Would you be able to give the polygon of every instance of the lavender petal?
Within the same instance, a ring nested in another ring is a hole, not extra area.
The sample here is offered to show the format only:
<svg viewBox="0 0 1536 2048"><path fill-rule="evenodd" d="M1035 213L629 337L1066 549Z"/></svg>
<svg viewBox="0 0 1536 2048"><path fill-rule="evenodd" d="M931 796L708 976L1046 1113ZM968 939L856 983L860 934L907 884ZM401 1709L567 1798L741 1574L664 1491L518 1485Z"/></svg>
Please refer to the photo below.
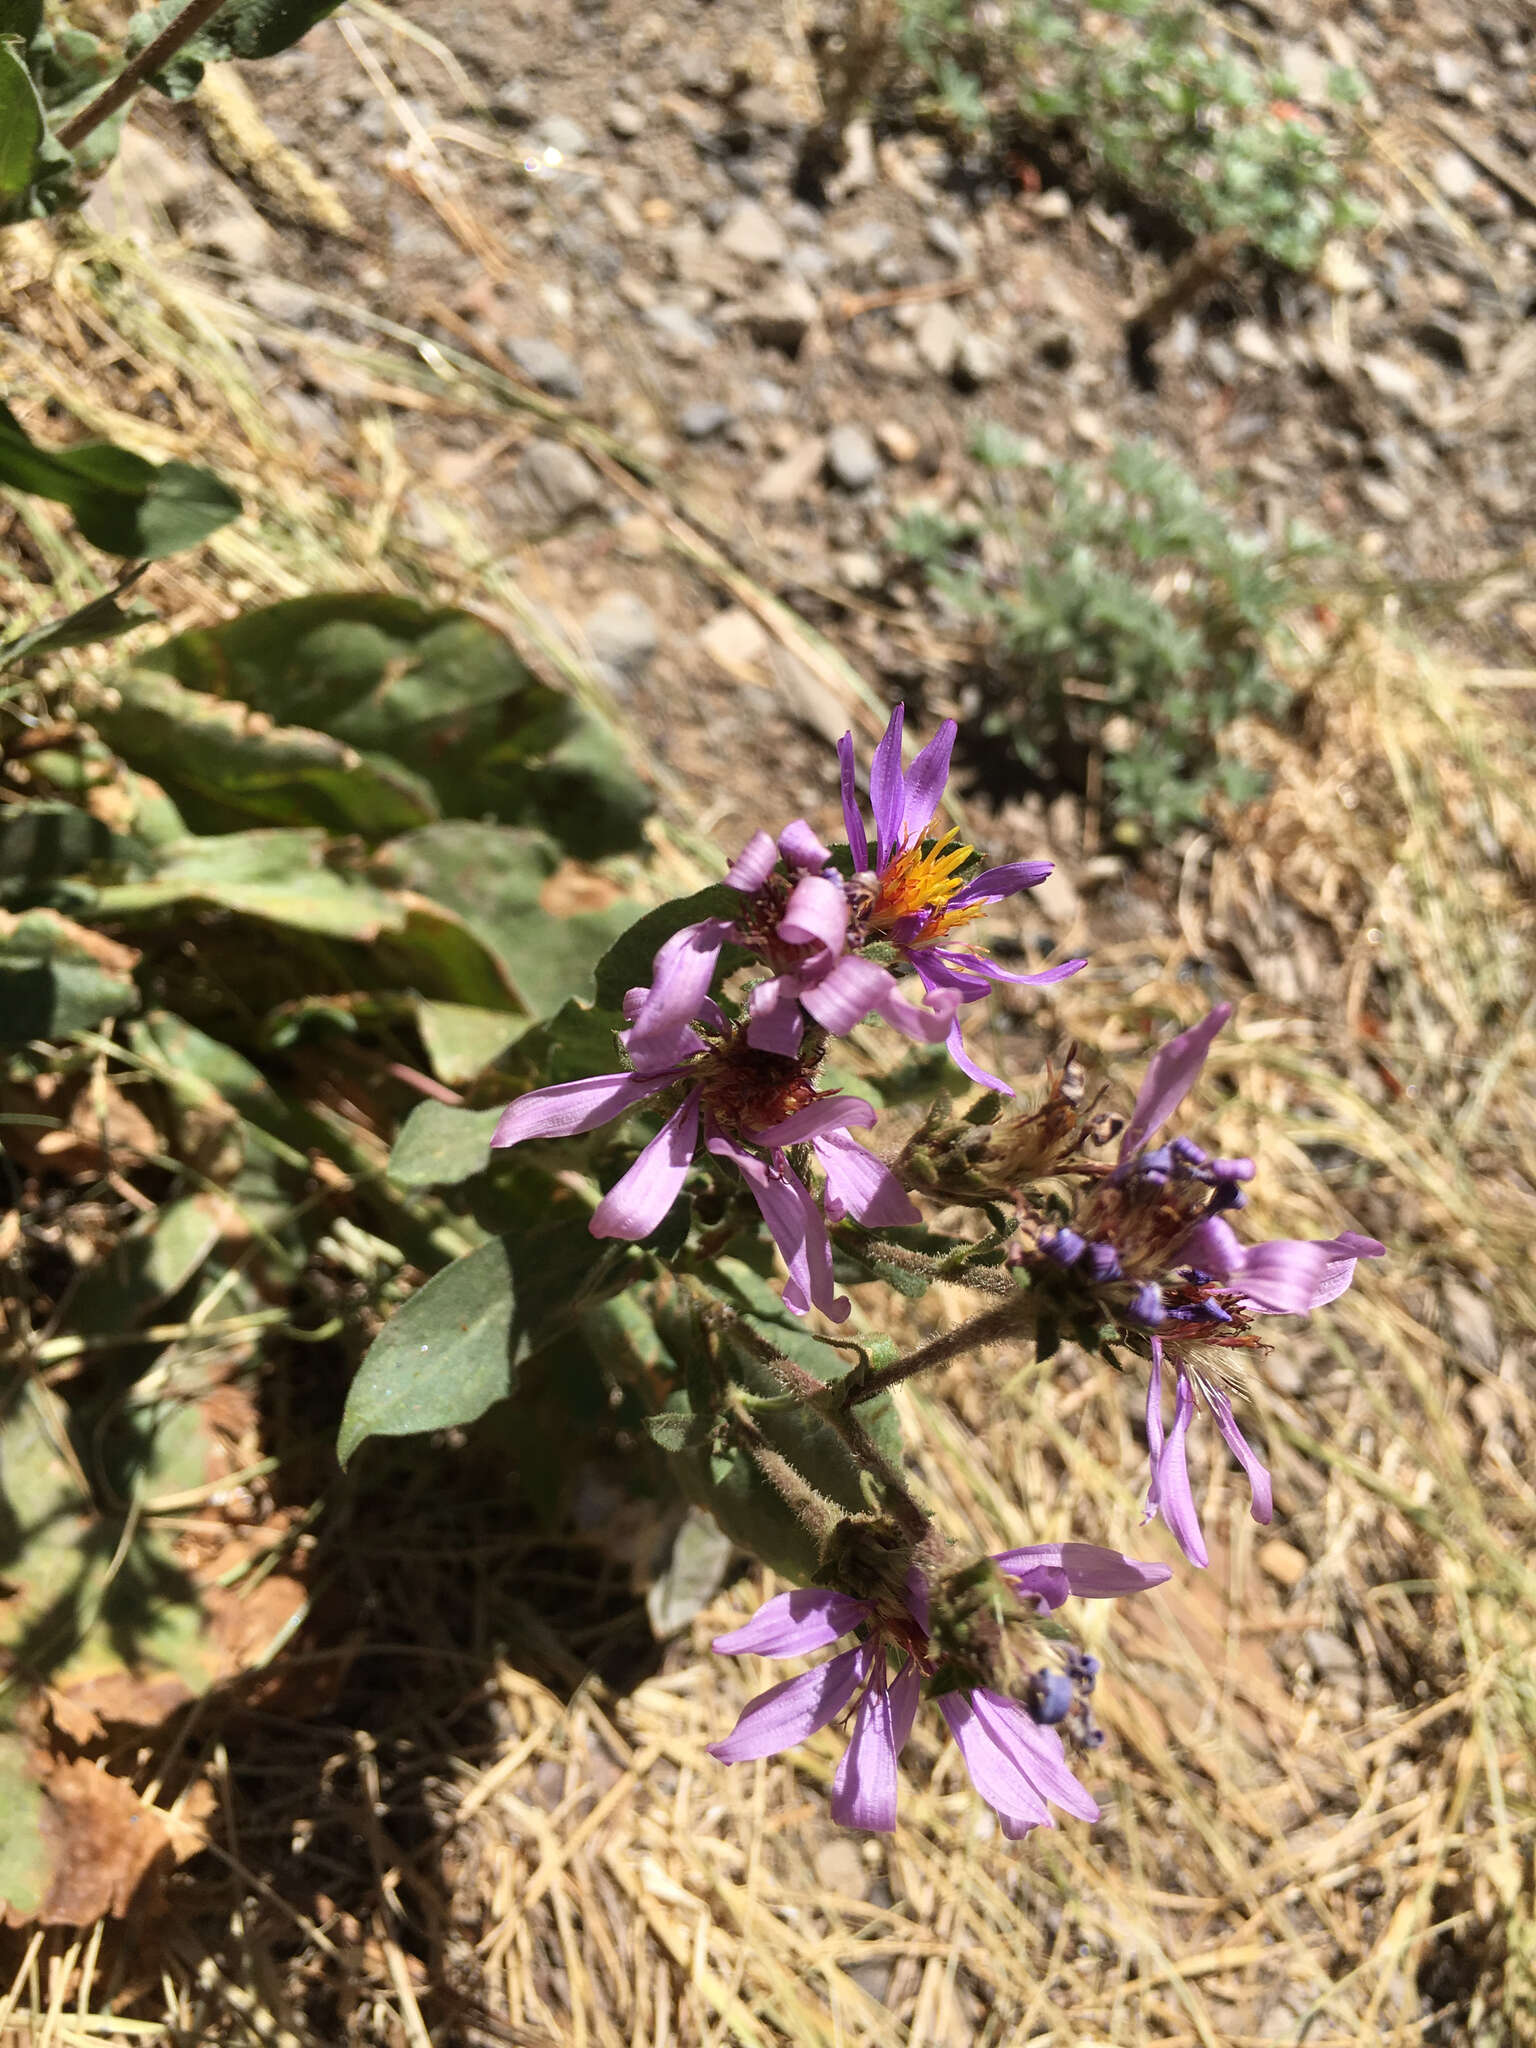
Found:
<svg viewBox="0 0 1536 2048"><path fill-rule="evenodd" d="M857 1708L848 1746L835 1773L830 1804L831 1817L838 1825L886 1833L895 1829L898 1797L897 1754L892 1705L887 1682L884 1648L876 1643L870 1679Z"/></svg>
<svg viewBox="0 0 1536 2048"><path fill-rule="evenodd" d="M792 1058L798 1053L804 1032L804 1015L799 1002L800 983L797 976L786 973L759 984L750 991L747 1003L748 1017L747 1042L753 1049Z"/></svg>
<svg viewBox="0 0 1536 2048"><path fill-rule="evenodd" d="M848 899L840 882L818 874L804 874L794 885L779 922L779 935L791 945L817 945L831 958L842 953L850 915Z"/></svg>
<svg viewBox="0 0 1536 2048"><path fill-rule="evenodd" d="M904 707L899 703L893 711L885 733L875 750L870 777L870 796L876 831L876 869L883 870L899 842L905 799L901 753Z"/></svg>
<svg viewBox="0 0 1536 2048"><path fill-rule="evenodd" d="M1052 1568L1063 1573L1074 1597L1109 1598L1131 1594L1166 1582L1172 1575L1170 1568L1160 1563L1137 1560L1103 1546L1071 1541L1063 1543L1029 1546L994 1556L993 1561L1005 1574L1016 1575L1036 1567Z"/></svg>
<svg viewBox="0 0 1536 2048"><path fill-rule="evenodd" d="M922 1216L887 1166L851 1137L829 1130L811 1141L827 1180L822 1203L828 1222L836 1223L846 1214L871 1227L919 1224Z"/></svg>
<svg viewBox="0 0 1536 2048"><path fill-rule="evenodd" d="M1193 1387L1181 1367L1176 1382L1174 1422L1166 1440L1153 1460L1152 1484L1148 1495L1148 1509L1160 1513L1188 1560L1200 1568L1208 1567L1209 1559L1193 1498L1187 1467L1186 1436L1194 1411Z"/></svg>
<svg viewBox="0 0 1536 2048"><path fill-rule="evenodd" d="M750 895L763 887L777 862L778 852L772 837L766 830L757 830L723 878L728 885Z"/></svg>
<svg viewBox="0 0 1536 2048"><path fill-rule="evenodd" d="M911 845L924 838L947 784L957 725L953 719L945 719L940 724L933 737L915 758L905 776L901 831L902 839Z"/></svg>
<svg viewBox="0 0 1536 2048"><path fill-rule="evenodd" d="M765 1166L761 1160L716 1132L707 1139L711 1153L731 1159L748 1183L758 1207L789 1270L783 1292L784 1304L791 1313L804 1314L814 1305L835 1322L846 1321L852 1306L846 1297L837 1297L832 1276L831 1250L822 1214L796 1174L786 1165Z"/></svg>
<svg viewBox="0 0 1536 2048"><path fill-rule="evenodd" d="M650 1064L645 1055L647 1047L666 1043L691 1022L708 993L721 951L733 928L723 919L709 919L679 931L664 943L655 957L652 984L626 1039L626 1049L637 1064Z"/></svg>
<svg viewBox="0 0 1536 2048"><path fill-rule="evenodd" d="M869 1618L871 1611L867 1603L845 1594L816 1587L795 1588L766 1601L745 1624L714 1639L711 1647L717 1653L733 1655L755 1654L768 1657L800 1656L832 1643Z"/></svg>
<svg viewBox="0 0 1536 2048"><path fill-rule="evenodd" d="M1007 1753L1000 1750L975 1711L971 1696L961 1691L941 1695L938 1704L960 1751L975 1790L998 1813L1008 1839L1017 1839L1034 1826L1054 1826L1042 1795L1024 1778Z"/></svg>
<svg viewBox="0 0 1536 2048"><path fill-rule="evenodd" d="M1135 1155L1178 1107L1199 1074L1214 1038L1232 1013L1230 1004L1220 1004L1201 1022L1164 1045L1151 1057L1129 1122L1120 1142L1119 1159L1123 1163Z"/></svg>
<svg viewBox="0 0 1536 2048"><path fill-rule="evenodd" d="M830 850L823 844L803 818L794 821L781 832L778 843L779 852L792 867L802 870L822 870L830 861Z"/></svg>
<svg viewBox="0 0 1536 2048"><path fill-rule="evenodd" d="M535 1138L572 1136L600 1127L660 1090L668 1077L623 1073L598 1075L533 1091L511 1104L501 1117L491 1141L493 1147L506 1147Z"/></svg>
<svg viewBox="0 0 1536 2048"><path fill-rule="evenodd" d="M759 1759L796 1746L843 1713L866 1676L869 1645L860 1645L797 1677L782 1682L748 1703L729 1736L709 1747L709 1753L723 1763L733 1763Z"/></svg>
<svg viewBox="0 0 1536 2048"><path fill-rule="evenodd" d="M607 1192L591 1219L589 1228L593 1236L638 1242L659 1226L678 1196L695 1155L699 1135L701 1090L695 1088L618 1182Z"/></svg>
<svg viewBox="0 0 1536 2048"><path fill-rule="evenodd" d="M876 1111L863 1097L829 1094L819 1098L781 1122L751 1134L752 1142L769 1149L816 1141L829 1131L853 1127L870 1128L878 1121Z"/></svg>
<svg viewBox="0 0 1536 2048"><path fill-rule="evenodd" d="M1023 890L1036 886L1053 872L1053 863L1039 860L1007 863L985 870L963 885L950 900L947 908L956 909L978 903L999 901Z"/></svg>
<svg viewBox="0 0 1536 2048"><path fill-rule="evenodd" d="M853 738L850 730L839 740L837 748L840 771L841 797L845 828L855 873L863 873L869 869L869 850L865 825L857 800L855 760Z"/></svg>
<svg viewBox="0 0 1536 2048"><path fill-rule="evenodd" d="M1273 1492L1270 1474L1249 1444L1235 1416L1230 1399L1222 1390L1208 1387L1206 1391L1209 1405L1221 1435L1248 1478L1252 1496L1252 1518L1262 1524L1269 1524L1273 1514Z"/></svg>

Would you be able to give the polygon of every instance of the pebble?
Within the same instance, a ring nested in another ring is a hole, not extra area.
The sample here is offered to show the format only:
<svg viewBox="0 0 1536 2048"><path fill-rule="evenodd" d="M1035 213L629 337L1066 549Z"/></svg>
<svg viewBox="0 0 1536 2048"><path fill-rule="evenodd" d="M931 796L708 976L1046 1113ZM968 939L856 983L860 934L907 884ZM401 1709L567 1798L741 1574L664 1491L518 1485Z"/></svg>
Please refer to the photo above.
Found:
<svg viewBox="0 0 1536 2048"><path fill-rule="evenodd" d="M901 421L882 421L875 430L880 447L890 460L897 463L910 463L916 459L921 450L920 437Z"/></svg>
<svg viewBox="0 0 1536 2048"><path fill-rule="evenodd" d="M558 150L564 158L579 158L590 154L592 144L586 130L575 120L561 114L552 114L540 121L534 131L537 140L547 147Z"/></svg>
<svg viewBox="0 0 1536 2048"><path fill-rule="evenodd" d="M963 336L961 324L952 309L944 302L935 302L924 311L915 329L914 340L919 356L936 375L948 375L954 367Z"/></svg>
<svg viewBox="0 0 1536 2048"><path fill-rule="evenodd" d="M819 310L815 295L803 279L790 274L770 293L751 303L746 310L746 323L753 338L763 345L776 348L791 356L797 353Z"/></svg>
<svg viewBox="0 0 1536 2048"><path fill-rule="evenodd" d="M873 263L886 253L893 241L893 232L888 224L878 221L869 221L839 230L830 237L833 248L839 258L851 267L860 268Z"/></svg>
<svg viewBox="0 0 1536 2048"><path fill-rule="evenodd" d="M687 440L698 441L707 439L724 429L732 420L730 408L718 401L696 400L684 407L678 418L679 429Z"/></svg>
<svg viewBox="0 0 1536 2048"><path fill-rule="evenodd" d="M1303 1646L1319 1682L1334 1682L1359 1678L1360 1663L1356 1651L1336 1633L1315 1628L1309 1628L1302 1631Z"/></svg>
<svg viewBox="0 0 1536 2048"><path fill-rule="evenodd" d="M1460 151L1446 150L1438 153L1433 159L1430 168L1435 183L1444 196L1454 201L1463 201L1469 197L1479 182L1479 174L1475 165Z"/></svg>
<svg viewBox="0 0 1536 2048"><path fill-rule="evenodd" d="M1444 50L1437 50L1432 56L1432 73L1435 90L1444 97L1455 99L1465 97L1476 76L1476 67L1470 59Z"/></svg>
<svg viewBox="0 0 1536 2048"><path fill-rule="evenodd" d="M832 478L848 490L862 490L874 481L880 470L880 457L873 440L867 430L856 422L836 427L827 439L825 457L827 471Z"/></svg>
<svg viewBox="0 0 1536 2048"><path fill-rule="evenodd" d="M536 510L562 520L599 505L604 491L598 474L578 451L553 439L536 438L524 452L517 466L517 479Z"/></svg>
<svg viewBox="0 0 1536 2048"><path fill-rule="evenodd" d="M972 389L1001 378L1007 368L1008 354L1006 347L998 338L975 331L967 331L962 335L955 353L952 374L962 389Z"/></svg>
<svg viewBox="0 0 1536 2048"><path fill-rule="evenodd" d="M664 351L678 361L692 361L715 346L716 338L713 330L698 320L684 308L672 302L661 302L644 310L643 318L657 334Z"/></svg>
<svg viewBox="0 0 1536 2048"><path fill-rule="evenodd" d="M761 475L755 487L754 496L764 504L786 504L804 496L819 475L826 457L826 442L819 436L810 434Z"/></svg>
<svg viewBox="0 0 1536 2048"><path fill-rule="evenodd" d="M1358 478L1358 488L1361 496L1378 515L1394 524L1405 524L1413 517L1413 503L1406 493L1385 479L1365 474Z"/></svg>
<svg viewBox="0 0 1536 2048"><path fill-rule="evenodd" d="M925 237L930 246L959 266L964 266L970 259L971 249L963 232L941 214L929 217L925 227Z"/></svg>
<svg viewBox="0 0 1536 2048"><path fill-rule="evenodd" d="M767 633L753 614L739 606L733 606L717 614L697 635L700 649L726 671L740 678L765 659L769 645Z"/></svg>
<svg viewBox="0 0 1536 2048"><path fill-rule="evenodd" d="M574 401L583 397L584 384L580 369L567 351L554 342L536 337L510 337L505 340L506 353L529 380L549 395Z"/></svg>
<svg viewBox="0 0 1536 2048"><path fill-rule="evenodd" d="M644 113L629 102L616 98L609 105L606 112L606 120L611 132L623 139L631 139L637 136L644 130L646 122Z"/></svg>
<svg viewBox="0 0 1536 2048"><path fill-rule="evenodd" d="M1283 1588L1289 1590L1296 1586L1309 1568L1309 1559L1296 1545L1275 1537L1263 1543L1257 1553L1257 1561L1266 1575Z"/></svg>
<svg viewBox="0 0 1536 2048"><path fill-rule="evenodd" d="M1385 397L1411 404L1419 396L1419 379L1411 369L1382 354L1373 352L1361 355L1358 360L1360 370L1378 393Z"/></svg>
<svg viewBox="0 0 1536 2048"><path fill-rule="evenodd" d="M721 249L740 260L756 265L770 265L782 262L788 254L788 240L778 223L762 204L753 200L743 200L734 207L719 231L717 241Z"/></svg>
<svg viewBox="0 0 1536 2048"><path fill-rule="evenodd" d="M604 592L584 622L585 637L595 657L623 675L636 676L642 672L655 652L659 641L659 627L651 610L635 593L621 588Z"/></svg>

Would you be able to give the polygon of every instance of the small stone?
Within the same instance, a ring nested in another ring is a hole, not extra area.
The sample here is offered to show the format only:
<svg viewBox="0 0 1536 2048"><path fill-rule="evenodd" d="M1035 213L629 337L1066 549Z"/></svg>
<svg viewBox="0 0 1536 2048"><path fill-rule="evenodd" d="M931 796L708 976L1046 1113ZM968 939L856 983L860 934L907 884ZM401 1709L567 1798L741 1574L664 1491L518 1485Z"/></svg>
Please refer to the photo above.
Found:
<svg viewBox="0 0 1536 2048"><path fill-rule="evenodd" d="M754 615L742 607L733 606L717 614L698 635L698 644L701 650L728 673L740 680L756 680L751 671L766 659L769 646L768 636Z"/></svg>
<svg viewBox="0 0 1536 2048"><path fill-rule="evenodd" d="M900 421L883 421L875 428L876 438L885 455L893 462L904 464L915 461L921 450L920 437Z"/></svg>
<svg viewBox="0 0 1536 2048"><path fill-rule="evenodd" d="M718 234L717 241L721 249L742 261L757 265L770 265L782 262L788 253L788 241L782 229L765 207L753 200L743 200L734 207Z"/></svg>
<svg viewBox="0 0 1536 2048"><path fill-rule="evenodd" d="M811 434L762 474L755 487L754 496L764 504L787 504L804 496L819 475L826 457L826 442L819 436Z"/></svg>
<svg viewBox="0 0 1536 2048"><path fill-rule="evenodd" d="M610 131L622 139L632 139L642 132L646 124L644 112L629 102L616 98L608 106L605 117Z"/></svg>
<svg viewBox="0 0 1536 2048"><path fill-rule="evenodd" d="M1432 57L1432 73L1435 90L1444 97L1455 99L1464 98L1475 79L1476 67L1469 58L1443 50L1436 50Z"/></svg>
<svg viewBox="0 0 1536 2048"><path fill-rule="evenodd" d="M1257 1559L1261 1569L1277 1584L1287 1590L1293 1589L1300 1581L1309 1567L1309 1560L1303 1552L1290 1543L1275 1537L1263 1543L1258 1550Z"/></svg>
<svg viewBox="0 0 1536 2048"><path fill-rule="evenodd" d="M1419 379L1411 369L1382 354L1373 352L1361 355L1358 360L1361 372L1381 395L1405 403L1412 403L1419 396Z"/></svg>
<svg viewBox="0 0 1536 2048"><path fill-rule="evenodd" d="M925 238L931 247L960 267L970 260L971 251L963 232L942 215L933 215L926 221Z"/></svg>
<svg viewBox="0 0 1536 2048"><path fill-rule="evenodd" d="M880 470L880 458L872 437L862 425L850 423L837 427L828 437L826 445L826 467L831 477L846 489L853 491L862 490L874 481Z"/></svg>
<svg viewBox="0 0 1536 2048"><path fill-rule="evenodd" d="M1398 487L1382 478L1363 474L1358 480L1358 489L1368 505L1382 518L1394 524L1406 524L1413 516L1413 501Z"/></svg>
<svg viewBox="0 0 1536 2048"><path fill-rule="evenodd" d="M545 147L556 150L566 159L580 158L590 153L591 142L586 130L575 120L561 114L551 114L540 121L534 131L536 137Z"/></svg>
<svg viewBox="0 0 1536 2048"><path fill-rule="evenodd" d="M1064 187L1053 187L1039 193L1029 202L1031 210L1037 218L1045 220L1062 220L1070 217L1073 207L1071 196Z"/></svg>
<svg viewBox="0 0 1536 2048"><path fill-rule="evenodd" d="M1438 153L1433 159L1430 168L1435 183L1444 196L1454 201L1465 201L1479 184L1479 174L1475 165L1460 151L1446 150Z"/></svg>
<svg viewBox="0 0 1536 2048"><path fill-rule="evenodd" d="M1001 378L1006 371L1008 358L1006 346L996 337L968 330L962 337L955 353L952 374L955 382L963 390L974 389Z"/></svg>
<svg viewBox="0 0 1536 2048"><path fill-rule="evenodd" d="M834 556L834 564L841 581L851 589L863 591L877 589L884 582L885 568L881 558L866 550L848 550Z"/></svg>
<svg viewBox="0 0 1536 2048"><path fill-rule="evenodd" d="M1250 361L1267 368L1276 369L1283 367L1284 358L1265 326L1256 319L1248 318L1238 322L1233 335L1234 344L1238 353Z"/></svg>
<svg viewBox="0 0 1536 2048"><path fill-rule="evenodd" d="M1309 1627L1302 1632L1302 1642L1308 1659L1319 1681L1324 1683L1357 1680L1360 1673L1359 1659L1355 1650L1334 1632Z"/></svg>
<svg viewBox="0 0 1536 2048"><path fill-rule="evenodd" d="M791 356L797 354L807 332L817 317L819 309L815 295L801 277L790 275L771 293L752 303L746 310L746 323L753 338L763 345L776 348Z"/></svg>
<svg viewBox="0 0 1536 2048"><path fill-rule="evenodd" d="M219 256L238 269L261 269L269 267L273 246L273 232L263 217L234 188L230 188L232 203L219 209L189 232L188 239L193 247Z"/></svg>
<svg viewBox="0 0 1536 2048"><path fill-rule="evenodd" d="M602 503L602 484L598 474L578 451L553 439L537 438L529 444L517 466L517 479L536 510L561 521Z"/></svg>
<svg viewBox="0 0 1536 2048"><path fill-rule="evenodd" d="M633 676L643 672L658 646L659 632L655 616L644 602L632 592L619 588L604 593L584 622L585 637L595 657L624 675Z"/></svg>
<svg viewBox="0 0 1536 2048"><path fill-rule="evenodd" d="M860 1900L864 1897L867 1878L858 1846L846 1836L834 1836L819 1847L814 1854L813 1862L818 1885L822 1891Z"/></svg>
<svg viewBox="0 0 1536 2048"><path fill-rule="evenodd" d="M1282 76L1294 86L1297 98L1305 105L1316 108L1327 107L1331 102L1331 76L1335 67L1323 53L1306 43L1293 42L1283 45L1280 54L1280 69Z"/></svg>
<svg viewBox="0 0 1536 2048"><path fill-rule="evenodd" d="M789 394L784 387L771 379L759 377L751 379L746 388L747 398L751 410L758 414L771 417L781 417L789 407Z"/></svg>
<svg viewBox="0 0 1536 2048"><path fill-rule="evenodd" d="M733 418L729 407L717 401L697 400L684 407L678 418L679 429L687 440L697 441L707 439L724 429Z"/></svg>
<svg viewBox="0 0 1536 2048"><path fill-rule="evenodd" d="M584 385L580 370L568 352L556 343L537 337L510 337L505 342L506 352L526 377L539 388L550 395L574 401L583 397Z"/></svg>
<svg viewBox="0 0 1536 2048"><path fill-rule="evenodd" d="M1536 651L1536 602L1525 602L1512 605L1510 616L1514 626L1532 648Z"/></svg>
<svg viewBox="0 0 1536 2048"><path fill-rule="evenodd" d="M490 107L493 117L503 125L521 126L533 118L537 102L533 87L529 81L522 79L511 79L499 86L491 97Z"/></svg>
<svg viewBox="0 0 1536 2048"><path fill-rule="evenodd" d="M941 301L929 306L921 316L914 333L915 346L922 360L936 375L947 376L954 367L963 337L961 324L952 309Z"/></svg>
<svg viewBox="0 0 1536 2048"><path fill-rule="evenodd" d="M1343 241L1335 238L1328 241L1321 251L1316 268L1317 279L1326 290L1338 296L1357 296L1367 290L1373 281L1372 273Z"/></svg>
<svg viewBox="0 0 1536 2048"><path fill-rule="evenodd" d="M886 222L868 221L835 231L830 238L835 254L852 268L862 268L874 263L891 247L894 232Z"/></svg>
<svg viewBox="0 0 1536 2048"><path fill-rule="evenodd" d="M698 320L684 308L674 303L661 302L645 310L643 316L648 325L657 333L660 345L667 354L680 361L692 361L715 346L716 338L713 330Z"/></svg>

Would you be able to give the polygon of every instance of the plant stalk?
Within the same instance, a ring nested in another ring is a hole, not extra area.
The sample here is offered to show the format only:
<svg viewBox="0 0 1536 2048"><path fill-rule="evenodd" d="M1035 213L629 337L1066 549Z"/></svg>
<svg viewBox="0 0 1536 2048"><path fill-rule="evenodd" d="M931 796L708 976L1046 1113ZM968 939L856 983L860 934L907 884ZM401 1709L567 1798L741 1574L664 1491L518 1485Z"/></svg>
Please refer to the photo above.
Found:
<svg viewBox="0 0 1536 2048"><path fill-rule="evenodd" d="M1016 1290L1012 1296L886 1367L869 1370L859 1365L841 1383L841 1406L845 1411L864 1403L917 1374L937 1368L965 1352L1005 1339L1033 1325L1035 1309L1026 1292Z"/></svg>
<svg viewBox="0 0 1536 2048"><path fill-rule="evenodd" d="M127 64L97 97L60 129L55 138L64 148L73 150L133 97L141 85L202 29L224 4L224 0L190 0L190 4L155 38Z"/></svg>

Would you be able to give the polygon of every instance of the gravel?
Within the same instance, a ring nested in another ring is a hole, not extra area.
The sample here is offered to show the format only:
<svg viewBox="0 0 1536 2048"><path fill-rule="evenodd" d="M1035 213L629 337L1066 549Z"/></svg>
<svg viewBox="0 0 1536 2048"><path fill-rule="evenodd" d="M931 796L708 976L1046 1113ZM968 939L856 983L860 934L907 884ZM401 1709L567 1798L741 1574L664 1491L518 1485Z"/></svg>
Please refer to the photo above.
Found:
<svg viewBox="0 0 1536 2048"><path fill-rule="evenodd" d="M825 460L827 470L832 479L850 491L862 490L874 482L881 469L880 456L868 431L861 425L851 423L838 426L827 438Z"/></svg>

